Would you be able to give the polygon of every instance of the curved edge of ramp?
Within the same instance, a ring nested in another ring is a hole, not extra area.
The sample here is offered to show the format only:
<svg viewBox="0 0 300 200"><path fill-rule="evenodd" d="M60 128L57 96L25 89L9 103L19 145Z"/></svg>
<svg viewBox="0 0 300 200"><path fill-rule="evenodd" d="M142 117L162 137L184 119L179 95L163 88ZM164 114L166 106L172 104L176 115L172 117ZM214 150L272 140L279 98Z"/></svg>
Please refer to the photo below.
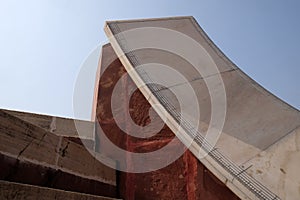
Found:
<svg viewBox="0 0 300 200"><path fill-rule="evenodd" d="M211 54L215 54L214 61L220 64L219 73L236 71L240 72L237 76L242 77L255 86L262 93L266 94L267 98L271 98L280 101L265 90L242 72L214 45L197 23L193 17L175 17L173 18L147 19L140 20L118 21L107 22L105 26L105 31L113 48L132 79L145 97L151 105L155 105L159 104L163 106L152 106L155 110L162 118L167 119L166 123L174 133L185 145L189 146L190 151L217 177L223 182L235 193L242 199L260 199L275 200L281 198L272 192L265 186L247 173L248 168L241 165L255 156L258 152L252 152L246 160L241 163L237 164L237 161L231 159L230 152L224 155L221 148L211 148L210 144L196 131L197 137L193 137L195 133L190 131L190 123L182 124L179 123L178 112L170 107L167 100L154 91L158 90L154 86L145 84L149 78L146 72L141 70L135 70L135 66L142 64L133 52L126 52L127 38L122 35L123 31L141 27L148 27L153 21L155 27L160 26L159 22L174 20L173 26L177 28L182 26L181 20L187 20L198 31L198 36L200 30L200 40L212 51ZM261 143L263 136L259 137L260 141L256 148L260 150L265 150L284 137L290 133L275 134L273 138L275 140ZM292 108L285 104L285 110L293 109L293 116L295 116L295 122L291 126L299 125L299 114L297 110ZM161 25L165 28L170 28L172 22ZM197 34L191 32L189 36L197 39ZM240 135L233 135L239 139ZM250 143L254 141L250 140L245 143ZM246 134L245 138L241 137L242 140L248 137ZM200 155L207 155L204 158ZM260 132L255 132L254 136ZM253 127L253 124L248 125ZM229 127L228 132L231 131ZM267 123L271 123L269 120ZM253 131L251 128L249 131Z"/></svg>

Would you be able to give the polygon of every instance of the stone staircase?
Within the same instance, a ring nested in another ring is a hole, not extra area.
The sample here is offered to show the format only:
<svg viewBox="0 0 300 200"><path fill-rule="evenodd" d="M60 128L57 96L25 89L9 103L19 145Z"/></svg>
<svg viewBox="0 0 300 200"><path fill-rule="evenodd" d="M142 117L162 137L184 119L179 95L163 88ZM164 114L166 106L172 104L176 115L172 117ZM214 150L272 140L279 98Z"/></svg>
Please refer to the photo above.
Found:
<svg viewBox="0 0 300 200"><path fill-rule="evenodd" d="M1 190L0 195L0 199L7 200L5 199L26 200L41 200L39 199L48 200L64 200L68 199L77 200L113 200L113 198L98 196L79 193L60 190L49 188L35 186L31 185L16 183L8 182L4 181L0 181L0 188Z"/></svg>
<svg viewBox="0 0 300 200"><path fill-rule="evenodd" d="M85 127L88 133L83 140L88 140L90 145L87 150L81 143L81 140L76 131L73 120L33 114L12 111L0 110L0 199L83 199L87 200L92 199L109 199L118 197L116 175L116 171L99 162L95 157L104 156L94 151L93 127L91 122L87 122L81 121L81 126ZM114 165L114 161L104 158Z"/></svg>

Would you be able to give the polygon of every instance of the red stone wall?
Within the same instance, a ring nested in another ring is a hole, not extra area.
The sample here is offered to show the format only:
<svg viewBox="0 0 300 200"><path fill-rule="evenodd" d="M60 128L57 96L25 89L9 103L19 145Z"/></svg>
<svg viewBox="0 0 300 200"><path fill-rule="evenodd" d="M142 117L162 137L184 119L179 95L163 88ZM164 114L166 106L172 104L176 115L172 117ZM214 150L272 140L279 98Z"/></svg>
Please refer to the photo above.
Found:
<svg viewBox="0 0 300 200"><path fill-rule="evenodd" d="M188 149L184 154L173 163L161 169L146 173L128 173L120 172L118 184L119 192L120 197L126 200L141 199L149 200L160 199L203 200L240 199L234 194L196 159ZM128 135L118 127L112 115L111 106L111 98L112 92L117 82L126 72L120 61L117 58L110 45L105 45L102 54L102 65L109 65L106 71L101 70L101 75L99 85L98 97L96 115L102 129L108 138L116 145L128 151L140 153L154 151L169 143L175 136L169 128L165 125L155 136L145 139L139 139ZM119 117L125 125L129 117L138 125L145 126L150 123L149 112L150 105L141 93L137 89L130 99L129 106L124 103L124 107L129 109L130 116L124 113L118 113ZM131 79L128 77L122 83L125 88L119 98L128 98L128 88L135 86ZM98 151L103 152L109 156L113 154L103 141L99 134L97 145ZM133 161L128 156L124 156L124 160L129 168ZM179 141L173 145L174 151L183 146ZM157 122L157 115L154 121Z"/></svg>

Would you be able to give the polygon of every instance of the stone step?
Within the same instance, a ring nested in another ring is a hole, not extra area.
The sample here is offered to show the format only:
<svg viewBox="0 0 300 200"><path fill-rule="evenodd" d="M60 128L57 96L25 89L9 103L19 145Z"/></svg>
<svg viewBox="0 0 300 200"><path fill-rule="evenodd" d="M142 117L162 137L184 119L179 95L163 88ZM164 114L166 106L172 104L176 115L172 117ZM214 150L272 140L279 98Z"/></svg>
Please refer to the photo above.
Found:
<svg viewBox="0 0 300 200"><path fill-rule="evenodd" d="M114 166L115 162L99 154L85 148L61 136L58 136L43 129L0 110L0 164L1 168L0 173L0 179L10 181L50 187L54 188L107 196L116 197L117 193L116 188L116 171L106 166L96 159L100 157Z"/></svg>
<svg viewBox="0 0 300 200"><path fill-rule="evenodd" d="M4 181L0 181L0 199L3 200L21 199L24 200L54 200L52 199L61 200L71 199L74 200L113 200L116 198L111 198L107 197L91 195L61 190L43 187L41 187L25 184L16 183Z"/></svg>
<svg viewBox="0 0 300 200"><path fill-rule="evenodd" d="M91 149L95 149L95 145L94 138L95 140L94 131L94 122L74 119L60 117L44 115L18 111L8 110L1 110L9 114L19 118L25 121L41 128L54 134L59 136L63 136L81 145L83 141L85 145ZM78 131L81 131L79 136Z"/></svg>

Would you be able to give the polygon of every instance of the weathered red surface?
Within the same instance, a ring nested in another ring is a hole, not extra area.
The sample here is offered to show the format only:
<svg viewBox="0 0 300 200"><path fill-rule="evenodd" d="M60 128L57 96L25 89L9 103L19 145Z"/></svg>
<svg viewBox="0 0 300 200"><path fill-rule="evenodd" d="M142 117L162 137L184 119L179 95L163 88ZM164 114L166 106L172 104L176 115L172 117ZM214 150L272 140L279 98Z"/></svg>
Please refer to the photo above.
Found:
<svg viewBox="0 0 300 200"><path fill-rule="evenodd" d="M152 200L153 199L169 199L192 200L197 199L201 200L240 199L234 194L196 159L188 149L184 154L171 164L161 169L146 173L125 173L121 172L119 176L119 186L120 197L127 200L138 199ZM117 146L128 151L141 153L154 151L169 143L175 136L169 128L165 125L155 136L145 139L136 138L128 135L117 126L113 117L110 104L112 92L119 78L126 73L124 68L114 53L110 45L106 45L103 49L102 63L108 65L107 71L102 70L99 85L97 109L96 113L99 123L106 136ZM149 112L150 105L141 93L137 89L130 99L129 106L124 103L125 108L129 109L130 116L128 116L125 112L117 114L125 127L129 117L138 125L145 126L150 123ZM126 94L129 88L135 85L129 77L122 82L124 89L119 98L128 98ZM109 155L114 155L102 140L101 135L98 142L98 150ZM131 158L124 156L128 168L133 164ZM178 142L171 148L175 151L183 146ZM105 60L108 54L110 58L110 63ZM158 123L158 116L151 122Z"/></svg>

